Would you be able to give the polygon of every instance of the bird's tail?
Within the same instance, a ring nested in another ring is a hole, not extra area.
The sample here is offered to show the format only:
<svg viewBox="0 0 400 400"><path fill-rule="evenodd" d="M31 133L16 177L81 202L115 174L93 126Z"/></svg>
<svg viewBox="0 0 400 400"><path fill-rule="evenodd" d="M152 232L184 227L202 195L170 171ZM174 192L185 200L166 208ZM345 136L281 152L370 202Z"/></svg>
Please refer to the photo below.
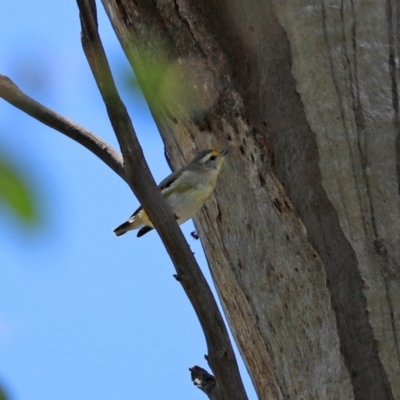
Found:
<svg viewBox="0 0 400 400"><path fill-rule="evenodd" d="M115 228L113 232L114 232L116 236L120 236L124 234L130 230L134 229L136 229L132 227L133 223L128 220L116 228Z"/></svg>
<svg viewBox="0 0 400 400"><path fill-rule="evenodd" d="M148 226L152 227L151 223L143 209L138 209L130 219L122 224L116 228L115 228L113 232L117 235L115 236L120 236L131 230L137 229L142 227L144 226Z"/></svg>

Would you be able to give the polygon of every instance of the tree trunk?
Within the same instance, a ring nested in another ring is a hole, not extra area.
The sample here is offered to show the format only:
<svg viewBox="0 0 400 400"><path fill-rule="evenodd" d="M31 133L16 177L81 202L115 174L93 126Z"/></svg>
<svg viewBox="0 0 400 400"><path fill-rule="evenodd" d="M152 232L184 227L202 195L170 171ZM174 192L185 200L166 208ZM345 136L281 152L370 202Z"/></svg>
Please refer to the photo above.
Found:
<svg viewBox="0 0 400 400"><path fill-rule="evenodd" d="M400 3L393 1L322 1L173 0L151 1L103 0L110 19L142 85L174 166L185 164L198 149L227 147L230 151L215 194L195 220L225 313L260 399L400 399L400 240L399 178L400 174L400 132L398 92L400 44ZM142 66L143 54L164 68L165 75L155 74L159 88L171 82L171 69L184 74L187 92L171 99L147 85L149 70Z"/></svg>

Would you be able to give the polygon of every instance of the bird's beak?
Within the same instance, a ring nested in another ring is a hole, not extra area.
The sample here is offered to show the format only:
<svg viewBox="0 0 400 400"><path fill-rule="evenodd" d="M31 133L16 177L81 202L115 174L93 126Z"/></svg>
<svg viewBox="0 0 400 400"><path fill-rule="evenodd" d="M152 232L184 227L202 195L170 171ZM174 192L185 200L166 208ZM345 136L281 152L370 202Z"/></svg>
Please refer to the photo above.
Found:
<svg viewBox="0 0 400 400"><path fill-rule="evenodd" d="M220 155L223 156L224 156L230 151L227 149L223 149L225 150L222 150Z"/></svg>

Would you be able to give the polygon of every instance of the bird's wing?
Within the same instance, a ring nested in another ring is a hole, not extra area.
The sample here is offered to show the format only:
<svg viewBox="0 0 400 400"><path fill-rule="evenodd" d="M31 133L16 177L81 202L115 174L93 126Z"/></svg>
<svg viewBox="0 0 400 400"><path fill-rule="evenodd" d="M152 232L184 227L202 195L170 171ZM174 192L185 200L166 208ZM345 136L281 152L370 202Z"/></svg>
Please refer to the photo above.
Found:
<svg viewBox="0 0 400 400"><path fill-rule="evenodd" d="M172 173L163 180L158 186L161 191L171 186L176 180L181 173L182 171L182 169L180 169Z"/></svg>
<svg viewBox="0 0 400 400"><path fill-rule="evenodd" d="M133 220L133 219L139 212L139 210L140 212L142 208L140 205L134 212L129 219L129 221Z"/></svg>
<svg viewBox="0 0 400 400"><path fill-rule="evenodd" d="M181 171L181 169L178 170L172 173L163 180L158 186L158 187L162 192L166 189L170 187L176 180L179 175L180 175ZM132 215L129 220L130 220L134 217L141 211L142 207L140 206L139 206Z"/></svg>

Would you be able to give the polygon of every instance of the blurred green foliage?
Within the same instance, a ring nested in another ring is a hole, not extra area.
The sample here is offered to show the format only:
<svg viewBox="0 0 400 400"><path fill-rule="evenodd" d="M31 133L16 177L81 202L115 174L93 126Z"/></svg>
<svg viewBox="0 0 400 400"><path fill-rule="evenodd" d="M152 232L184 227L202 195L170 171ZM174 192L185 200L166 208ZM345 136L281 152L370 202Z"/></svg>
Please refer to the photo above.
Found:
<svg viewBox="0 0 400 400"><path fill-rule="evenodd" d="M134 47L128 52L128 58L135 67L135 76L130 74L128 84L135 90L141 89L153 114L157 118L164 114L177 119L183 121L206 114L209 109L216 102L217 95L214 89L214 80L202 60L193 56L189 57L178 57L163 40L157 39L155 35L151 40L152 45L145 49Z"/></svg>
<svg viewBox="0 0 400 400"><path fill-rule="evenodd" d="M33 225L39 222L39 215L38 210L33 193L27 181L19 171L15 163L11 163L2 156L0 156L0 204L4 205L6 209L10 210L19 220L27 225Z"/></svg>
<svg viewBox="0 0 400 400"><path fill-rule="evenodd" d="M8 398L5 393L1 386L0 387L0 400L8 400Z"/></svg>
<svg viewBox="0 0 400 400"><path fill-rule="evenodd" d="M188 87L185 77L185 72L183 67L177 63L161 63L150 53L142 53L141 56L136 58L136 67L137 77L132 77L131 84L134 89L142 89L153 112L157 113L167 109L169 113L175 114L179 118L186 118L186 114L190 113L192 100L193 96Z"/></svg>

